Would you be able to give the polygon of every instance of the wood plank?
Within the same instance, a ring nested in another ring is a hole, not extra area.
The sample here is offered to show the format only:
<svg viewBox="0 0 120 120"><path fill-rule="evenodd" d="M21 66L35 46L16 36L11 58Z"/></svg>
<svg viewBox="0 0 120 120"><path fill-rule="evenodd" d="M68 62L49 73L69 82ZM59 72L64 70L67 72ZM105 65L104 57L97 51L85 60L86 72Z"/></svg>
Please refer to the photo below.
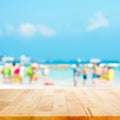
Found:
<svg viewBox="0 0 120 120"><path fill-rule="evenodd" d="M0 101L0 111L2 111L9 103L9 102Z"/></svg>
<svg viewBox="0 0 120 120"><path fill-rule="evenodd" d="M80 100L79 102L78 96L76 96L75 92L72 90L67 90L66 93L67 109L68 107L69 116L87 116L86 112L84 111L82 106L81 105Z"/></svg>
<svg viewBox="0 0 120 120"><path fill-rule="evenodd" d="M18 106L19 108L16 112L17 115L22 116L33 116L35 111L35 109L44 92L43 90L36 91L32 90L31 90L27 93L26 94L26 95L22 101L19 101L19 105Z"/></svg>
<svg viewBox="0 0 120 120"><path fill-rule="evenodd" d="M53 102L52 115L53 116L68 116L69 113L68 112L66 101L64 90L60 91L61 90L55 90L55 93Z"/></svg>
<svg viewBox="0 0 120 120"><path fill-rule="evenodd" d="M16 97L20 95L22 91L25 91L23 90L12 90L6 89L8 90L3 90L3 92L0 92L0 101L13 101ZM1 91L1 90L0 89L0 91Z"/></svg>
<svg viewBox="0 0 120 120"><path fill-rule="evenodd" d="M92 109L92 110L94 114L94 116L101 116L99 115L104 116L109 116L114 114L115 113L116 113L112 107L112 104L113 100L111 103L112 98L114 97L110 95L107 90L93 90L97 93L92 95L94 96L90 95L91 97L89 98L93 100L91 101L94 101L94 103L96 107ZM115 107L115 106L113 107L117 110ZM92 99L93 97L95 99Z"/></svg>
<svg viewBox="0 0 120 120"><path fill-rule="evenodd" d="M50 116L51 115L51 111L53 103L53 99L54 91L53 89L48 89L44 91L44 94L39 101L35 109L34 115L37 116Z"/></svg>

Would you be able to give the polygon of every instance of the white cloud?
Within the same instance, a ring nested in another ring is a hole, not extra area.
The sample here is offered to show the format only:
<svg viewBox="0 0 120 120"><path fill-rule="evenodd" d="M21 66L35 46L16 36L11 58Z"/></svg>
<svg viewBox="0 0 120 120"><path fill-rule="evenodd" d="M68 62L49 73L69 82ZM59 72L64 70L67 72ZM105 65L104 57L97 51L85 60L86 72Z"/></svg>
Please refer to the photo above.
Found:
<svg viewBox="0 0 120 120"><path fill-rule="evenodd" d="M54 36L56 33L56 31L51 28L48 27L43 25L40 25L38 28L39 33L44 36Z"/></svg>
<svg viewBox="0 0 120 120"><path fill-rule="evenodd" d="M88 31L91 31L101 27L108 27L109 26L109 22L108 21L104 16L102 12L98 12L95 17L96 18L91 18L90 21L90 23L87 28Z"/></svg>
<svg viewBox="0 0 120 120"><path fill-rule="evenodd" d="M7 24L6 27L7 31L14 31L15 29L15 27L11 25Z"/></svg>
<svg viewBox="0 0 120 120"><path fill-rule="evenodd" d="M19 33L23 35L24 36L31 36L35 35L35 34L37 30L35 25L33 24L27 23L23 23L25 24L21 24L19 28Z"/></svg>
<svg viewBox="0 0 120 120"><path fill-rule="evenodd" d="M44 25L37 25L30 23L23 23L19 25L18 28L16 28L12 25L8 24L6 24L5 29L7 33L7 34L11 33L9 34L17 32L19 34L26 37L31 37L35 35L36 33L42 36L52 36L56 34L56 31L53 29ZM0 35L4 34L3 33L3 32L0 28Z"/></svg>

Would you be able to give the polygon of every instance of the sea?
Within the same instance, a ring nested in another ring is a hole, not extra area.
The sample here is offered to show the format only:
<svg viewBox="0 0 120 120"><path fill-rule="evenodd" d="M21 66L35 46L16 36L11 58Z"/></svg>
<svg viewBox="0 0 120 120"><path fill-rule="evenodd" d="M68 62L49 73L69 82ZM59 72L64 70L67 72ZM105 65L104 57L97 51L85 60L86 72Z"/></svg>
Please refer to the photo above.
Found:
<svg viewBox="0 0 120 120"><path fill-rule="evenodd" d="M49 65L47 66L55 65L53 66L62 65L67 65L70 67L66 69L49 69L49 72L48 81L54 83L54 85L50 86L48 86L52 88L57 87L64 87L66 88L73 87L73 78L74 80L73 73L73 65L77 63L75 62L65 64L67 63L64 63L64 64L60 62L60 63L58 62L56 63L44 63L46 64L40 63L43 65ZM7 83L9 84L3 84L2 82L3 78L2 80L2 75L0 75L0 89L7 89L7 88L9 89L16 88L14 89L18 88L23 89L23 88L27 89L34 88L38 88L36 89L42 88L47 86L44 86L44 81L41 73L40 79L37 85L33 82L32 84L29 84L29 78L26 76L24 76L23 84L21 85L17 84L15 85ZM101 67L102 67L107 64L109 66L113 67L113 68L115 72L115 73L112 85L113 88L120 88L120 63L118 62L114 62L108 61L106 62L102 62L100 63ZM82 72L84 65L88 65L89 67L89 74L87 82L86 88L90 88L94 87L92 85L92 76L91 72L92 68L92 64L88 62L84 63L79 63L80 65L80 69ZM79 88L83 88L82 81L83 83L83 78L82 74L81 74L78 81L78 86ZM29 64L25 64L26 67L30 65ZM42 73L42 71L40 68L40 72ZM3 65L2 63L1 65Z"/></svg>

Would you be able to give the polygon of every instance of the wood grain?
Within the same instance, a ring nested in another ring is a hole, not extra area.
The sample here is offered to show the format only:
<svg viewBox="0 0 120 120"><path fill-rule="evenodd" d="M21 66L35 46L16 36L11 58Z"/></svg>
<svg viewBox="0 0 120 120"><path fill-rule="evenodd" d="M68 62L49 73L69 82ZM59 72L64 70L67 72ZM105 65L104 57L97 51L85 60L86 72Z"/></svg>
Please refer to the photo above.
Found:
<svg viewBox="0 0 120 120"><path fill-rule="evenodd" d="M85 120L119 120L120 118L120 89L58 89L45 88L45 89L16 90L8 90L4 89L0 90L0 120L40 120L38 119L44 120L48 120L46 119L53 120L73 120L71 119L78 120L82 119Z"/></svg>

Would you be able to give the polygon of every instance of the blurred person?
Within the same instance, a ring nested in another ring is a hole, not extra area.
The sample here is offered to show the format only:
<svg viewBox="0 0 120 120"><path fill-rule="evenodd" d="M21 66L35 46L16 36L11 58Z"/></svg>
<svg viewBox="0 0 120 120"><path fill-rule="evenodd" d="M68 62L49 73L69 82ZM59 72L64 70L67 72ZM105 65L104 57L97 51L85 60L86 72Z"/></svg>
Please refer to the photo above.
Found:
<svg viewBox="0 0 120 120"><path fill-rule="evenodd" d="M20 75L20 65L16 65L15 61L13 64L12 71L12 79L13 83L22 83L22 79Z"/></svg>
<svg viewBox="0 0 120 120"><path fill-rule="evenodd" d="M23 80L25 75L25 67L23 63L20 63L20 71L21 81L23 84Z"/></svg>
<svg viewBox="0 0 120 120"><path fill-rule="evenodd" d="M3 66L0 65L0 76L2 74Z"/></svg>
<svg viewBox="0 0 120 120"><path fill-rule="evenodd" d="M114 78L114 69L112 67L108 67L108 72L106 82L106 84L109 88L112 84L112 82Z"/></svg>
<svg viewBox="0 0 120 120"><path fill-rule="evenodd" d="M105 79L106 79L108 72L108 67L109 66L105 65L102 70L102 78Z"/></svg>
<svg viewBox="0 0 120 120"><path fill-rule="evenodd" d="M3 72L3 67L4 66L0 65L0 79L4 78L3 77L2 70Z"/></svg>
<svg viewBox="0 0 120 120"><path fill-rule="evenodd" d="M48 80L49 73L49 69L47 65L46 64L43 68L42 75L43 73L43 80L46 80L44 81Z"/></svg>
<svg viewBox="0 0 120 120"><path fill-rule="evenodd" d="M12 72L9 64L5 64L5 65L2 70L3 78L3 83L7 83L9 79L10 81L11 78L11 74Z"/></svg>
<svg viewBox="0 0 120 120"><path fill-rule="evenodd" d="M29 82L31 85L32 81L33 71L33 69L32 65L29 65L26 70L26 73L25 73L29 78Z"/></svg>
<svg viewBox="0 0 120 120"><path fill-rule="evenodd" d="M86 86L87 85L88 73L88 67L89 66L85 65L82 72L83 74L83 86Z"/></svg>
<svg viewBox="0 0 120 120"><path fill-rule="evenodd" d="M79 64L76 64L73 70L74 80L74 87L77 87L78 86L78 82L80 74L80 71Z"/></svg>
<svg viewBox="0 0 120 120"><path fill-rule="evenodd" d="M32 74L32 80L34 80L37 84L40 79L40 69L39 71L40 68L38 63L33 63L32 66L33 71Z"/></svg>
<svg viewBox="0 0 120 120"><path fill-rule="evenodd" d="M93 72L92 70L93 77L92 75L93 81L93 85L94 87L98 87L100 85L100 81L102 73L102 70L98 63L93 63Z"/></svg>
<svg viewBox="0 0 120 120"><path fill-rule="evenodd" d="M108 74L108 66L106 64L102 69L102 73L101 77L102 77L101 83L106 84L106 82Z"/></svg>

